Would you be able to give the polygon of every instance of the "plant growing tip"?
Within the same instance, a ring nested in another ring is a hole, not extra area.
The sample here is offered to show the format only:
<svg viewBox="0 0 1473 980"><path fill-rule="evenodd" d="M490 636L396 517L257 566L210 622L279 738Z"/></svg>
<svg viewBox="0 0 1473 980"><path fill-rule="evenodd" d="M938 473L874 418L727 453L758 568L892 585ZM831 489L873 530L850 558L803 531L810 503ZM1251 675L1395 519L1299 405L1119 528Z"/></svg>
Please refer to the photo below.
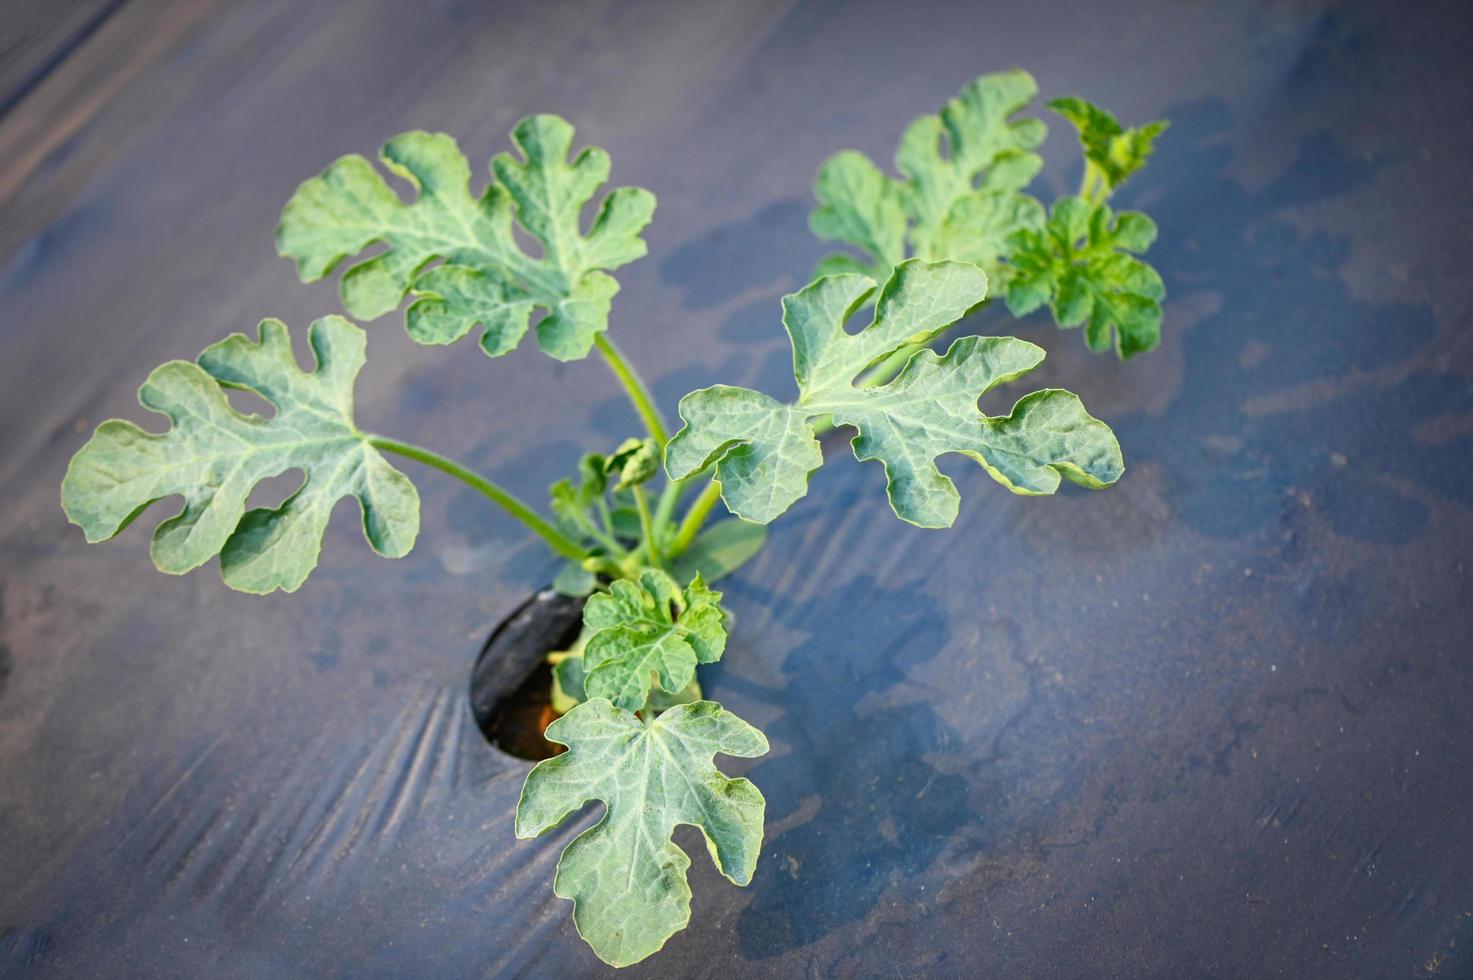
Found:
<svg viewBox="0 0 1473 980"><path fill-rule="evenodd" d="M960 495L936 460L960 453L1017 495L1053 494L1063 480L1098 489L1118 481L1124 465L1115 435L1070 392L1046 387L1017 399L1006 414L984 414L978 400L1041 364L1043 349L1013 337L960 336L940 354L930 346L1000 295L1016 316L1047 305L1060 327L1082 326L1088 347L1130 357L1158 345L1164 284L1141 258L1157 235L1145 214L1111 211L1106 198L1145 163L1165 122L1125 130L1108 112L1073 97L1048 103L1078 128L1085 157L1082 191L1045 206L1025 191L1040 168L1045 124L1025 114L1038 89L1026 71L980 76L935 114L919 117L903 133L892 177L854 150L827 159L814 184L813 232L857 249L824 258L813 282L782 300L782 321L792 345L797 397L787 403L752 389L713 384L680 399L681 429L673 436L646 385L606 332L617 282L609 273L642 256L655 197L639 187L607 192L586 228L579 217L609 179L609 155L591 146L570 157L574 129L556 115L528 116L511 133L517 152L496 155L484 190L472 193L470 166L450 136L414 131L388 141L378 159L416 192L406 204L365 157L346 155L300 186L283 211L276 244L306 282L323 278L365 249L383 247L341 274L341 301L349 314L371 320L404 304L408 334L421 344L452 344L479 328L480 348L492 358L512 352L530 329L544 354L568 362L598 350L646 430L607 453L584 454L574 475L550 486L548 517L481 473L426 448L357 430L353 418L352 385L365 360L366 334L339 316L315 321L308 335L317 364L302 371L280 321L263 320L255 341L236 333L189 361L166 362L139 390L141 404L171 421L161 435L120 420L105 421L73 458L62 485L62 506L91 542L112 538L161 497L183 496L184 509L157 526L151 552L159 570L181 574L218 555L225 584L245 592L295 591L314 569L332 507L345 496L358 500L369 546L390 558L408 554L419 531L419 494L383 454L404 456L467 484L543 540L564 562L555 587L586 599L582 632L569 650L549 653L558 713L546 736L568 749L529 772L515 816L517 837L542 835L594 800L607 810L561 854L553 891L572 902L575 928L604 962L621 967L647 958L690 921L689 859L670 839L676 824L698 826L721 873L738 886L751 881L760 848L765 801L753 783L721 773L713 756L757 757L769 750L763 734L702 694L696 669L723 656L731 617L709 584L735 572L763 548L767 524L807 494L809 475L825 462L818 438L836 426L852 427L855 458L883 463L890 506L903 522L939 529L957 520ZM301 487L277 508L244 509L256 484L293 468L305 473ZM277 409L270 419L237 412L224 397L230 387L254 390ZM536 257L516 243L516 227L540 243Z"/></svg>
<svg viewBox="0 0 1473 980"><path fill-rule="evenodd" d="M1125 129L1107 110L1076 97L1064 97L1049 100L1048 107L1071 122L1076 127L1085 157L1080 196L1093 204L1100 204L1145 164L1154 151L1156 140L1169 124L1165 121L1155 121L1136 128Z"/></svg>
<svg viewBox="0 0 1473 980"><path fill-rule="evenodd" d="M1156 271L1127 253L1145 252L1154 236L1132 231L1117 237L1105 199L1146 162L1166 124L1163 120L1127 131L1105 110L1076 98L1055 99L1047 104L1077 126L1085 156L1084 179L1077 205L1055 202L1052 218L1042 203L1024 191L1043 163L1035 151L1047 131L1041 120L1018 117L1038 92L1029 73L1016 69L976 79L934 116L921 116L904 132L895 160L901 178L890 177L858 151L842 151L823 163L814 186L819 205L810 213L810 227L820 237L852 245L865 257L839 252L820 261L817 274L859 273L882 283L908 255L928 260L949 259L975 263L991 277L993 296L1006 296L1010 310L1017 317L1048 303L1060 328L1089 324L1084 337L1092 351L1114 348L1122 359L1153 349L1158 342L1164 288ZM1139 225L1144 216L1131 213L1128 223Z"/></svg>

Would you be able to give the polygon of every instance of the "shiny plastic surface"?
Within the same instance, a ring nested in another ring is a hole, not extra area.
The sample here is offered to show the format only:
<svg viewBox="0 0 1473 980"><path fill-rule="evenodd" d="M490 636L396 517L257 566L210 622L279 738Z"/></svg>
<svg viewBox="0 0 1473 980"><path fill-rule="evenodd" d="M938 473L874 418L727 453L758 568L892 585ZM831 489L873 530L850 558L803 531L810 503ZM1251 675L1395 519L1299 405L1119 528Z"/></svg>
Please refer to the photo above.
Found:
<svg viewBox="0 0 1473 980"><path fill-rule="evenodd" d="M984 71L1023 65L1050 95L1087 95L1131 122L1170 117L1157 159L1122 196L1160 221L1154 259L1169 286L1163 347L1127 364L1087 354L1077 333L987 310L981 330L1017 332L1050 352L1035 381L1075 389L1121 436L1129 472L1113 491L1018 499L953 459L965 503L954 531L921 532L891 517L879 467L835 459L755 560L722 586L738 619L726 660L702 676L707 691L772 736L771 756L728 766L762 787L771 818L755 881L741 890L719 879L693 835L694 923L629 977L1467 976L1473 969L1473 646L1473 362L1470 191L1473 115L1467 15L1457 4L1298 3L536 4L425 3L215 4L136 36L136 63L79 116L55 115L56 139L4 201L0 319L0 974L7 976L601 976L550 884L558 851L595 812L534 843L513 840L511 815L527 765L484 744L468 712L467 677L489 630L557 570L534 543L470 492L406 463L425 500L420 547L398 563L372 557L345 505L329 533L322 566L295 597L231 594L210 567L178 579L153 572L143 520L106 546L87 546L56 505L65 462L103 417L148 418L132 397L148 370L272 314L298 327L337 308L334 283L303 287L270 243L277 212L299 181L408 127L454 132L479 172L523 113L555 110L613 155L615 178L659 195L649 257L623 271L611 327L671 412L680 393L715 381L793 390L778 305L827 249L804 226L817 164L844 146L887 160L905 124ZM586 450L612 447L638 424L599 365L413 346L393 315L375 323L357 399L363 426L455 456L535 499ZM1072 134L1052 120L1041 187L1049 194L1079 179Z"/></svg>

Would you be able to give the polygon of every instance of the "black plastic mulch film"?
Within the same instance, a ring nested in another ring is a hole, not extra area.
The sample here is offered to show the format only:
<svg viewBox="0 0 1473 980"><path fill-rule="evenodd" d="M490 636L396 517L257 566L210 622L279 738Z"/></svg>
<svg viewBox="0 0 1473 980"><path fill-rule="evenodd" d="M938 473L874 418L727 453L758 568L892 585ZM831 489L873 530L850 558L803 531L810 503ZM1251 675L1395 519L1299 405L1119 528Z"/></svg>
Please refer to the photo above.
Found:
<svg viewBox="0 0 1473 980"><path fill-rule="evenodd" d="M397 563L371 557L345 507L329 532L322 565L299 594L262 600L229 592L210 568L172 579L149 567L146 520L104 547L87 547L55 502L66 460L101 417L145 418L131 394L150 368L274 314L296 327L337 308L332 284L303 288L270 245L275 214L300 179L411 126L450 130L482 162L524 113L560 112L613 156L616 179L659 194L649 257L623 270L611 327L664 402L719 379L786 394L793 384L777 306L827 249L805 229L816 164L849 145L883 160L906 123L982 72L1025 66L1049 96L1080 93L1133 121L1171 119L1156 158L1120 196L1160 221L1152 255L1169 288L1162 348L1122 366L1035 316L1015 329L1050 352L1038 381L1074 390L1119 434L1129 471L1114 490L1017 499L961 464L963 515L950 533L917 531L890 516L877 467L835 460L742 572L722 584L737 622L725 660L702 675L708 692L770 734L770 756L724 763L757 783L770 801L765 844L749 889L722 881L688 827L677 838L692 854L693 923L629 976L1452 976L1473 973L1473 791L1468 546L1473 526L1473 279L1466 271L1473 122L1467 17L1455 4L934 4L485 6L437 3L214 6L110 97L4 201L7 247L0 299L0 974L7 976L604 976L550 887L558 853L598 807L542 840L515 841L511 817L528 764L486 744L470 715L470 673L487 635L557 570L515 527L458 486L416 471L426 518L417 551ZM356 393L361 424L467 459L528 496L637 425L597 366L414 347L392 316L370 325L371 358ZM1046 195L1079 179L1068 126L1051 118ZM986 328L1014 331L1000 308Z"/></svg>

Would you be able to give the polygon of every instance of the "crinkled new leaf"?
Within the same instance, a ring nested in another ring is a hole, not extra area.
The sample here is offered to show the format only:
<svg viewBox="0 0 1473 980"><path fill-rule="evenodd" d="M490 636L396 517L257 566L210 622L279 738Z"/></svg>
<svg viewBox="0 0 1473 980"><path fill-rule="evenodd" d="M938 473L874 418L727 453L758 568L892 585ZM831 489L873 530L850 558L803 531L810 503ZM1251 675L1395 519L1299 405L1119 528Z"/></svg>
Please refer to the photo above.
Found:
<svg viewBox="0 0 1473 980"><path fill-rule="evenodd" d="M821 166L814 188L819 203L810 216L810 227L819 237L849 243L866 254L863 261L843 252L826 257L816 274L861 273L883 283L907 254L926 259L956 259L975 262L995 278L1006 276L1006 241L1017 230L1043 224L1043 206L1022 191L1041 168L1041 159L1033 150L1042 143L1047 129L1038 119L1015 118L1036 96L1036 83L1026 71L1015 70L978 77L937 114L919 117L906 129L895 158L901 178L889 177L861 153L850 150L832 156Z"/></svg>
<svg viewBox="0 0 1473 980"><path fill-rule="evenodd" d="M658 444L651 438L630 437L605 459L605 475L617 477L616 490L620 490L647 482L659 472L661 455Z"/></svg>
<svg viewBox="0 0 1473 980"><path fill-rule="evenodd" d="M753 758L769 751L764 735L712 701L678 705L646 724L634 714L598 697L574 708L547 728L547 739L567 746L569 751L539 763L527 777L516 814L517 837L535 837L555 827L591 800L604 801L607 810L597 825L577 837L560 856L554 892L574 902L574 920L580 934L602 960L617 967L635 963L659 950L670 936L686 926L690 918L689 858L670 838L677 824L698 826L721 873L740 886L750 882L761 845L765 800L750 780L726 778L714 764L715 753Z"/></svg>
<svg viewBox="0 0 1473 980"><path fill-rule="evenodd" d="M1076 97L1062 97L1047 102L1049 108L1066 118L1076 127L1087 163L1095 167L1112 192L1145 164L1153 151L1156 140L1169 124L1165 121L1155 121L1136 128L1126 129L1105 109Z"/></svg>
<svg viewBox="0 0 1473 980"><path fill-rule="evenodd" d="M583 655L584 685L588 697L602 697L627 710L638 711L646 706L653 685L669 694L677 694L693 680L697 664L714 663L724 652L727 637L724 614L719 605L720 593L709 590L698 574L684 592L666 573L647 569L637 579L612 582L609 592L593 595L584 607L584 623L588 636Z"/></svg>
<svg viewBox="0 0 1473 980"><path fill-rule="evenodd" d="M352 388L365 359L365 333L341 317L330 316L312 323L308 338L317 361L316 370L303 372L294 358L286 325L276 320L261 321L257 342L238 333L204 350L197 362L171 361L154 370L139 391L140 403L170 419L171 429L156 435L124 420L106 420L72 459L62 486L62 504L69 518L95 543L115 536L155 500L181 494L185 509L157 526L152 541L152 560L161 571L180 575L219 554L224 582L237 590L254 593L297 590L317 563L323 537L333 506L345 496L355 497L362 508L364 533L376 553L397 558L411 551L419 526L419 496L408 478L389 464L352 423ZM293 469L304 471L302 486L277 508L244 509L255 484ZM276 407L272 418L243 414L231 407L222 388L252 390Z"/></svg>
<svg viewBox="0 0 1473 980"><path fill-rule="evenodd" d="M412 130L387 142L379 155L386 168L415 187L418 199L406 205L368 160L360 155L343 156L320 175L303 183L284 209L277 232L278 252L295 260L303 281L323 279L343 260L381 242L386 249L349 267L339 287L345 310L359 319L373 319L398 307L407 293L416 296L405 317L409 335L422 344L447 344L461 339L479 324L484 327L480 346L491 357L516 348L538 308L546 312L536 325L537 342L548 355L563 361L585 357L606 323L618 283L607 273L647 253L639 233L652 217L655 197L641 188L619 188L606 195L586 235L580 227L580 212L609 177L610 159L601 148L586 147L569 163L574 128L556 115L535 115L518 122L511 135L523 158L501 153L492 160L493 179L478 199L470 192L471 168L451 136ZM542 256L529 256L513 237L513 221L541 244Z"/></svg>
<svg viewBox="0 0 1473 980"><path fill-rule="evenodd" d="M1121 359L1151 350L1159 343L1165 287L1157 271L1130 253L1144 253L1157 236L1156 224L1144 213L1127 211L1115 213L1105 204L1095 205L1071 195L1056 202L1045 229L1021 232L1014 238L1013 275L1007 286L1006 297L1009 310L1020 317L1047 303L1057 324L1062 327L1084 326L1084 335L1090 350L1105 351L1113 344Z"/></svg>
<svg viewBox="0 0 1473 980"><path fill-rule="evenodd" d="M925 349L914 355L889 384L860 388L854 382L867 368L901 348L931 339L985 299L988 278L972 263L911 260L900 263L876 299L873 323L857 333L847 333L844 322L871 299L876 283L857 274L825 277L783 300L785 325L792 341L799 399L790 406L754 390L720 385L690 393L679 404L685 427L667 444L667 471L679 480L714 464L727 506L742 519L767 524L806 494L809 475L824 462L812 420L825 416L859 430L852 443L856 458L884 462L891 505L899 518L922 527L950 527L958 513L959 497L952 480L936 469L936 457L956 452L977 460L997 481L1019 494L1053 494L1062 477L1091 488L1114 483L1124 470L1118 443L1107 425L1089 416L1075 394L1056 389L1037 390L1018 401L1007 416L983 416L976 403L988 391L1035 368L1045 355L1039 347L1010 337L962 337L942 356Z"/></svg>

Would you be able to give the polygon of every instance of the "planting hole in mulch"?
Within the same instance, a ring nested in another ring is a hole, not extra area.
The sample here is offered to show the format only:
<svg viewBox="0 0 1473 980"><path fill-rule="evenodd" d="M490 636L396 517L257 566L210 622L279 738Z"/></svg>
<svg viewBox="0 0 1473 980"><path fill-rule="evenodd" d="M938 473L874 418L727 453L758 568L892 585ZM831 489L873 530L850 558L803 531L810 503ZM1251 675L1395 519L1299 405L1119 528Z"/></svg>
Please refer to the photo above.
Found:
<svg viewBox="0 0 1473 980"><path fill-rule="evenodd" d="M567 648L578 636L584 599L565 596L549 588L532 595L495 628L482 650L473 671L469 692L472 711L480 730L489 742L510 755L529 760L549 759L563 748L546 740L543 733L555 716L550 706L552 675L546 657L549 652Z"/></svg>

